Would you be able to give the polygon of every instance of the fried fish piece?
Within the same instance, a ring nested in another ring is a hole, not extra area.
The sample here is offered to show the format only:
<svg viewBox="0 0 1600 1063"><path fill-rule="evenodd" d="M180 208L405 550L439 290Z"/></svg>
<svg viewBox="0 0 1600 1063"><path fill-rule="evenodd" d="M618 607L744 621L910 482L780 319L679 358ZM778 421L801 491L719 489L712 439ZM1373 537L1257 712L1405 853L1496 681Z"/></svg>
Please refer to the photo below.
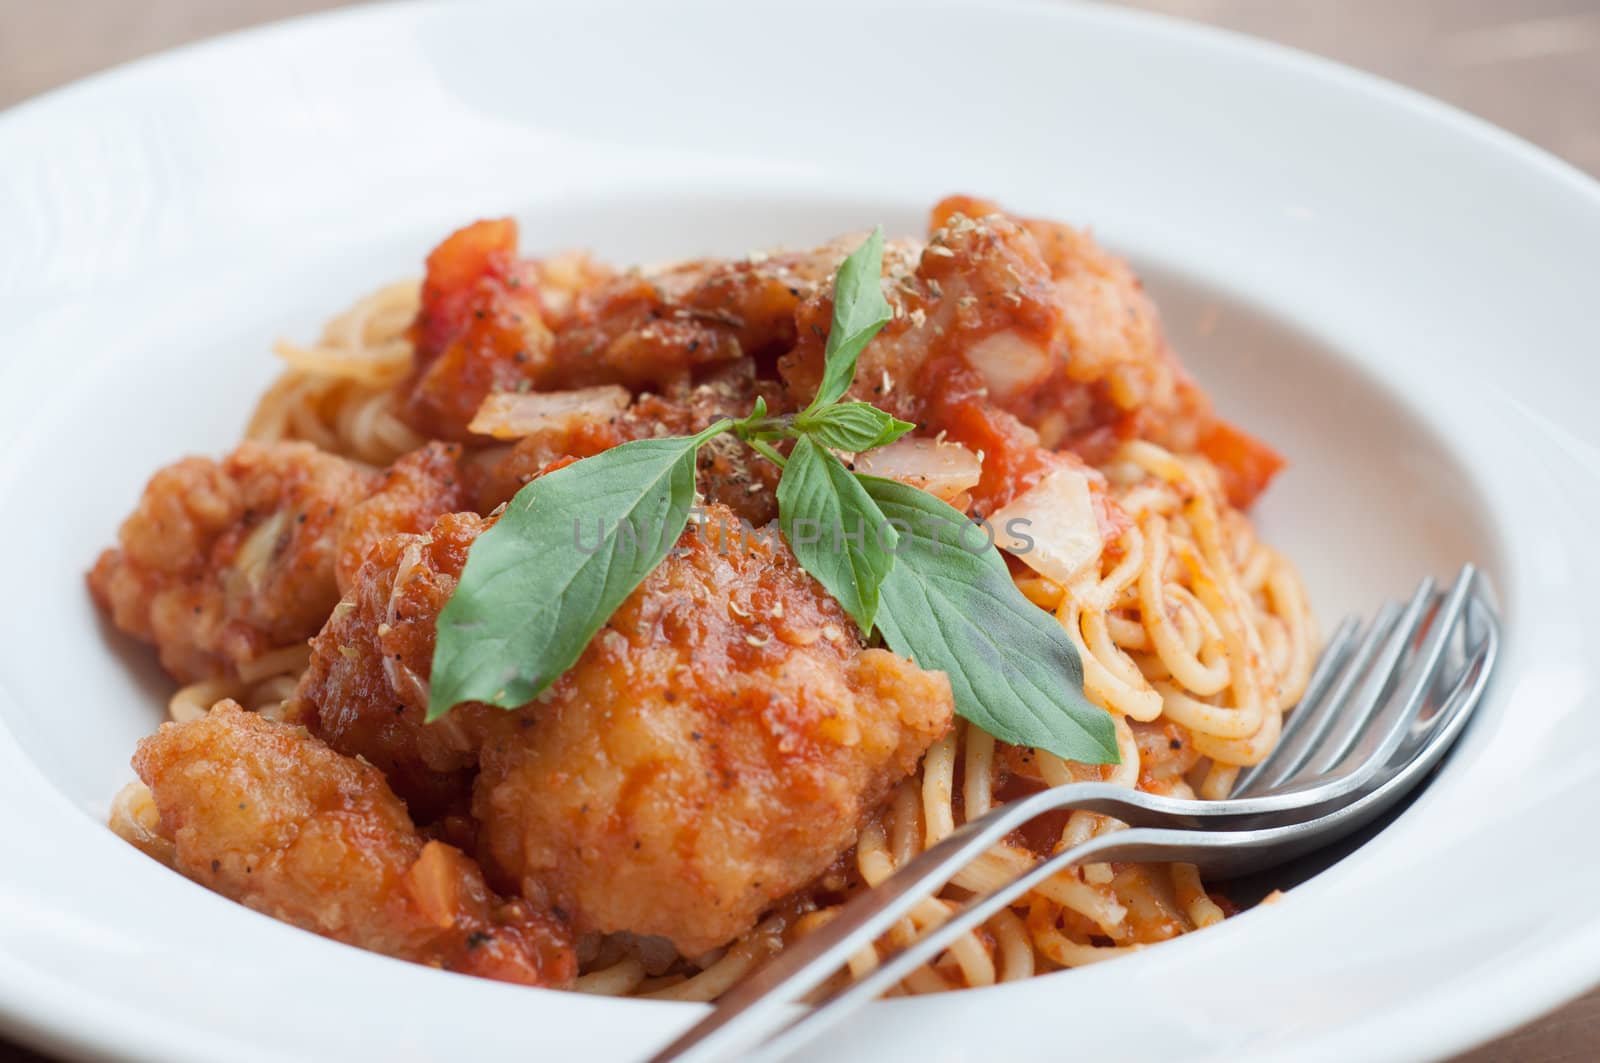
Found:
<svg viewBox="0 0 1600 1063"><path fill-rule="evenodd" d="M527 897L572 913L578 932L629 932L666 938L685 955L696 955L739 936L776 902L811 882L854 842L860 825L951 725L953 705L948 679L881 649L865 649L851 622L778 540L745 540L724 508L712 507L712 517L624 603L570 671L529 708L533 725L497 734L483 745L475 803L486 864Z"/></svg>
<svg viewBox="0 0 1600 1063"><path fill-rule="evenodd" d="M750 927L764 909L808 883L854 842L858 826L952 723L953 702L947 679L880 649L866 649L847 615L798 564L776 534L749 535L726 507L711 505L706 518L618 609L569 671L536 700L511 712L469 702L433 724L424 722L437 615L454 591L470 545L490 522L467 513L444 517L424 536L396 536L373 549L354 592L315 641L312 663L295 698L296 712L313 713L330 745L378 765L419 816L457 811L470 791L486 866L500 887L572 914L577 930L666 936L688 955L724 943Z"/></svg>
<svg viewBox="0 0 1600 1063"><path fill-rule="evenodd" d="M104 551L87 577L91 592L119 629L156 646L163 667L183 683L229 674L266 653L305 640L320 628L339 597L334 578L338 531L347 509L371 493L377 479L362 467L305 443L245 443L221 461L188 457L154 474L135 510L120 528L118 546Z"/></svg>
<svg viewBox="0 0 1600 1063"><path fill-rule="evenodd" d="M172 842L175 868L206 887L275 918L364 949L449 970L529 985L566 986L575 978L576 963L571 930L561 919L522 900L505 900L489 890L478 867L467 855L442 842L425 840L375 767L335 752L301 728L270 721L223 700L205 717L183 724L169 723L140 743L132 763L152 794L160 819L160 832Z"/></svg>
<svg viewBox="0 0 1600 1063"><path fill-rule="evenodd" d="M87 578L92 595L120 629L156 646L163 667L181 682L234 676L268 652L301 643L318 632L372 543L399 532L426 530L438 516L464 507L465 491L456 464L460 448L435 443L404 456L382 475L301 442L244 443L221 461L188 457L156 473L134 511L120 529L118 546L104 551Z"/></svg>

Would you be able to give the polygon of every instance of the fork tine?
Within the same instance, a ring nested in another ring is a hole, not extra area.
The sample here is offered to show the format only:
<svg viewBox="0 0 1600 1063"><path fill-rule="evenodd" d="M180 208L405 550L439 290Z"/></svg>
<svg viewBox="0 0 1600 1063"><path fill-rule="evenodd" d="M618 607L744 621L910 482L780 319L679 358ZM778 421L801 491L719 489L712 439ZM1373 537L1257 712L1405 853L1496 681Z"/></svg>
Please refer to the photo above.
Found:
<svg viewBox="0 0 1600 1063"><path fill-rule="evenodd" d="M1361 625L1359 617L1350 615L1344 619L1331 635L1298 703L1284 724L1278 743L1265 759L1243 772L1236 780L1232 796L1245 795L1256 781L1282 763L1278 755L1299 731L1320 715L1327 702L1327 696L1341 672L1351 652Z"/></svg>
<svg viewBox="0 0 1600 1063"><path fill-rule="evenodd" d="M1495 661L1498 636L1492 613L1470 594L1475 572L1463 569L1440 611L1440 622L1428 637L1427 648L1447 644L1450 633L1461 627L1461 610L1467 609L1467 648L1462 670L1438 714L1447 723L1416 736L1388 780L1326 820L1346 822L1311 843L1291 841L1293 832L1305 831L1306 823L1259 830L1197 832L1136 829L1104 835L1044 859L992 891L976 896L861 978L778 1032L747 1058L768 1063L781 1059L901 981L919 965L933 961L961 935L977 927L1024 893L1070 865L1098 859L1181 859L1199 863L1201 856L1219 857L1241 841L1255 845L1275 835L1287 840L1272 840L1285 849L1277 860L1347 835L1411 791L1453 743L1465 721L1479 701ZM1191 850L1180 855L1173 851L1179 844Z"/></svg>
<svg viewBox="0 0 1600 1063"><path fill-rule="evenodd" d="M1339 709L1336 723L1298 773L1290 779L1325 776L1348 754L1372 719L1382 707L1395 681L1399 665L1425 619L1435 598L1436 583L1430 578L1425 578L1418 586L1407 606L1348 702Z"/></svg>
<svg viewBox="0 0 1600 1063"><path fill-rule="evenodd" d="M1243 780L1250 791L1268 790L1264 797L1216 803L1236 806L1199 831L1183 801L1152 796L1135 803L1120 789L1115 800L1100 791L1110 784L1078 783L1042 791L994 808L911 859L887 881L849 901L839 916L772 959L731 990L708 1016L653 1059L718 1059L733 1044L776 1033L757 1053L762 1060L791 1049L902 979L912 967L932 959L958 936L1069 864L1097 858L1210 860L1227 856L1239 859L1201 866L1247 869L1303 851L1306 831L1321 829L1328 839L1344 836L1411 790L1447 750L1481 696L1496 656L1500 631L1491 607L1473 593L1477 570L1464 566L1448 593L1438 597L1431 580L1424 580L1405 607L1386 602L1357 646L1358 624L1348 619L1336 629L1307 686L1302 708L1280 736L1288 755L1270 758ZM1047 858L986 894L980 891L941 923L796 1022L785 1012L941 884L951 881L980 853L1042 813L1080 806L1103 812L1108 800L1132 821L1149 812L1155 821L1098 837ZM1341 771L1309 789L1282 790L1281 780L1303 775L1308 761L1335 763ZM1278 813L1297 813L1267 825L1234 831L1217 825L1230 814L1253 824ZM1447 692L1434 689L1446 659L1461 671ZM1420 710L1438 695L1437 710L1419 725ZM1463 633L1458 662L1450 653L1455 633ZM1271 855L1257 851L1262 846L1279 846Z"/></svg>
<svg viewBox="0 0 1600 1063"><path fill-rule="evenodd" d="M1359 646L1346 661L1327 696L1315 706L1311 716L1288 739L1281 739L1271 759L1271 769L1260 773L1251 783L1252 794L1276 788L1296 773L1319 747L1336 720L1340 708L1345 702L1392 629L1400 612L1400 606L1387 601L1375 615Z"/></svg>
<svg viewBox="0 0 1600 1063"><path fill-rule="evenodd" d="M1439 674L1451 639L1464 618L1477 574L1476 568L1470 564L1463 567L1431 618L1425 638L1403 673L1403 690L1397 691L1373 718L1373 725L1365 729L1349 753L1333 768L1336 775L1351 770L1372 759L1385 762L1392 756L1410 730Z"/></svg>

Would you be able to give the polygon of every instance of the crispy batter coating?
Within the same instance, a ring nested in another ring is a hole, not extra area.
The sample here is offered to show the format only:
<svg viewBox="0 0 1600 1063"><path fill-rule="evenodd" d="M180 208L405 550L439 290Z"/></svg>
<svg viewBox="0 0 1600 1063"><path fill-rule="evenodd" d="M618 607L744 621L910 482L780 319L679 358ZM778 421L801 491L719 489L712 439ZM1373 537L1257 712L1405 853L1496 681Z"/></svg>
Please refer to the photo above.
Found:
<svg viewBox="0 0 1600 1063"><path fill-rule="evenodd" d="M297 712L314 712L327 742L379 766L419 816L458 811L481 762L473 807L498 880L574 915L579 929L660 934L692 953L723 943L751 926L763 909L812 880L853 840L860 821L950 725L953 709L947 680L882 650L864 650L850 620L772 537L741 540L731 511L712 505L705 527L685 534L679 548L619 609L573 668L538 700L513 713L469 703L435 724L423 724L436 616L453 591L470 545L488 522L466 513L444 517L425 537L398 535L373 549L353 595L314 642L312 664L296 696Z"/></svg>
<svg viewBox="0 0 1600 1063"><path fill-rule="evenodd" d="M379 768L416 816L425 820L467 808L484 728L505 724L506 712L477 705L463 705L435 724L424 724L437 616L454 590L470 547L486 523L471 512L442 517L425 535L393 535L372 547L348 597L334 611L323 631L313 640L311 662L286 712L291 719L315 719L318 732L337 751L361 756Z"/></svg>
<svg viewBox="0 0 1600 1063"><path fill-rule="evenodd" d="M666 562L624 603L579 660L533 707L536 722L485 742L474 810L483 829L485 860L527 896L572 912L579 930L664 936L688 956L721 945L751 927L764 909L818 877L855 838L859 824L951 724L953 708L948 681L884 650L863 650L851 622L780 544L731 541L717 521L728 514L713 507L713 522L680 542L680 553Z"/></svg>
<svg viewBox="0 0 1600 1063"><path fill-rule="evenodd" d="M88 577L91 591L119 628L157 646L163 666L181 682L228 675L270 650L304 641L317 632L373 544L398 532L424 532L439 516L466 507L466 490L457 467L459 447L434 442L404 457L380 476L305 443L245 443L220 462L189 457L157 473L121 530L119 547L105 551Z"/></svg>
<svg viewBox="0 0 1600 1063"><path fill-rule="evenodd" d="M95 599L120 629L157 647L163 667L182 682L223 675L273 649L302 641L318 631L338 598L334 575L337 531L347 509L370 492L375 479L357 465L302 443L246 443L220 462L199 458L185 459L156 473L119 534L119 545L103 553L87 579Z"/></svg>
<svg viewBox="0 0 1600 1063"><path fill-rule="evenodd" d="M467 508L469 493L458 464L462 448L434 441L402 457L383 473L373 493L350 508L339 529L337 569L338 590L348 595L358 571L373 545L397 533L424 533L440 516Z"/></svg>
<svg viewBox="0 0 1600 1063"><path fill-rule="evenodd" d="M162 833L173 841L177 869L203 885L273 917L359 947L432 966L531 985L565 985L576 975L571 933L562 921L521 901L505 902L489 890L475 862L443 842L425 842L376 768L335 752L299 728L272 722L224 700L205 717L186 724L169 723L139 745L133 765L151 791L160 814Z"/></svg>

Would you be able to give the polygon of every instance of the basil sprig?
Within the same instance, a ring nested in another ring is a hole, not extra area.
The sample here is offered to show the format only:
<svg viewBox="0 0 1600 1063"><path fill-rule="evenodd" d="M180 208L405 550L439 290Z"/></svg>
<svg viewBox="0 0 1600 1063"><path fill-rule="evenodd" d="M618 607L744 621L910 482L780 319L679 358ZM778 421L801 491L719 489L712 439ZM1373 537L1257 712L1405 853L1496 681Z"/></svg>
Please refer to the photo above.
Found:
<svg viewBox="0 0 1600 1063"><path fill-rule="evenodd" d="M809 414L834 404L845 394L853 380L859 354L892 316L892 311L881 290L883 231L881 226L874 229L865 242L844 260L836 271L832 320L826 345L824 374L816 394L805 412Z"/></svg>
<svg viewBox="0 0 1600 1063"><path fill-rule="evenodd" d="M832 451L862 452L889 443L916 427L862 401L843 402L862 351L892 315L881 289L883 234L879 228L838 267L823 378L811 403L800 414L772 417L761 399L743 420L718 422L695 436L648 439L624 444L536 479L520 490L496 523L474 542L457 588L438 619L428 716L432 721L466 700L514 708L536 697L572 665L622 601L661 563L683 532L693 505L696 455L705 441L728 431L783 468L777 491L781 531L798 561L839 602L868 640L878 631L892 650L950 678L957 713L1001 740L1087 763L1117 763L1119 755L1111 718L1085 698L1077 649L1056 621L1026 599L1011 580L1003 558L985 536L976 550L967 516L915 487L850 472Z"/></svg>

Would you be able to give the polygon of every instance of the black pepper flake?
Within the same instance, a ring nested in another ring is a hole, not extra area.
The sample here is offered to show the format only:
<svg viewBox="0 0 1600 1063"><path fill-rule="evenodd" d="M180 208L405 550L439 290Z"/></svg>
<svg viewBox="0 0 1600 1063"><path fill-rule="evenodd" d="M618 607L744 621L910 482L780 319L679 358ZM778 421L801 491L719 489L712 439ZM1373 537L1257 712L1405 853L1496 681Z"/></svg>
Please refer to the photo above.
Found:
<svg viewBox="0 0 1600 1063"><path fill-rule="evenodd" d="M1180 738L1173 738L1169 740L1169 748L1172 750L1181 750L1183 744Z"/></svg>
<svg viewBox="0 0 1600 1063"><path fill-rule="evenodd" d="M702 736L700 732L696 731L691 731L690 736L691 740L697 742L702 740Z"/></svg>
<svg viewBox="0 0 1600 1063"><path fill-rule="evenodd" d="M486 944L492 940L492 935L486 932L480 931L473 931L468 936L466 940L466 947L470 950L474 950Z"/></svg>
<svg viewBox="0 0 1600 1063"><path fill-rule="evenodd" d="M221 865L220 860L214 859L211 862L211 869L214 873L220 871Z"/></svg>

